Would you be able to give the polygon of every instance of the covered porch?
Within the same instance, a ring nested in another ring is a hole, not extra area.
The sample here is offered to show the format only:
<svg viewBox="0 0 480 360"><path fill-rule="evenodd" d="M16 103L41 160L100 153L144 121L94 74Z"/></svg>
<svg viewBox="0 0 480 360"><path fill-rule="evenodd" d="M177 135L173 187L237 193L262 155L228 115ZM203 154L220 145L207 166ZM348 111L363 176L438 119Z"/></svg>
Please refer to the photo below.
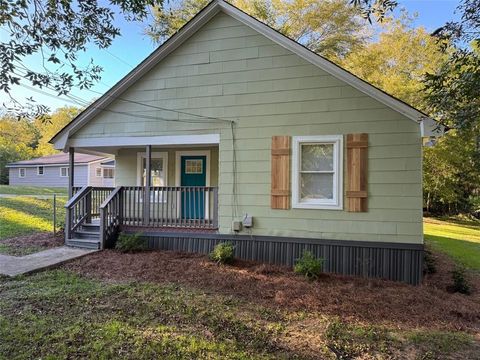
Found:
<svg viewBox="0 0 480 360"><path fill-rule="evenodd" d="M218 136L214 139L200 135L181 141L172 137L157 137L153 144L143 145L130 143L102 146L97 145L87 146L70 146L69 187L69 200L66 205L66 244L75 246L94 248L102 248L112 246L119 232L123 230L138 232L176 232L181 233L216 232L218 228ZM73 186L75 178L73 160L75 152L108 154L116 159L115 177L116 181L115 187L89 187L77 188Z"/></svg>

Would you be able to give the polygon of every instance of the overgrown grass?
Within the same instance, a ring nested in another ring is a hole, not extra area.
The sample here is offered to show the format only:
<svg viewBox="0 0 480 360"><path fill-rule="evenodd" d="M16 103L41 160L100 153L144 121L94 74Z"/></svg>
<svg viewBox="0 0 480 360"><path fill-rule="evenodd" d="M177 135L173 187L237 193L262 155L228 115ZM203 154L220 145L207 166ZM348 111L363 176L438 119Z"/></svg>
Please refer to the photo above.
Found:
<svg viewBox="0 0 480 360"><path fill-rule="evenodd" d="M49 231L53 231L53 199L39 199L31 197L15 197L13 198L0 198L0 240L17 236L30 234L36 232ZM65 214L64 204L67 198L57 198L57 204L56 204L58 224L64 222Z"/></svg>
<svg viewBox="0 0 480 360"><path fill-rule="evenodd" d="M480 221L458 221L454 220L450 221L430 218L425 218L424 223L424 231L426 243L435 249L447 254L459 263L472 270L480 271Z"/></svg>
<svg viewBox="0 0 480 360"><path fill-rule="evenodd" d="M63 270L53 270L27 277L19 277L12 279L0 278L0 358L17 359L45 358L52 359L76 358L161 359L306 359L313 358L332 359L339 358L386 359L413 349L420 359L433 354L438 358L453 354L461 356L472 348L473 340L471 336L460 331L456 333L420 330L401 332L372 324L345 323L336 318L330 318L324 314L292 312L268 308L230 296L216 294L173 284L162 285L147 283L109 283L84 278ZM306 350L306 342L317 350Z"/></svg>
<svg viewBox="0 0 480 360"><path fill-rule="evenodd" d="M0 194L6 194L29 195L52 195L54 194L67 195L67 187L46 187L24 186L20 186L0 185Z"/></svg>

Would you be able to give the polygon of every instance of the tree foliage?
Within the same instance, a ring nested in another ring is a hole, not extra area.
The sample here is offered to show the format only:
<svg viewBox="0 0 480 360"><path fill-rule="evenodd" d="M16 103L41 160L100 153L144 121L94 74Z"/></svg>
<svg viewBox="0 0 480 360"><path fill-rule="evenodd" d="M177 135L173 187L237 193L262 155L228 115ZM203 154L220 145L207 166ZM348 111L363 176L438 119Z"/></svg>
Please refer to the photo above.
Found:
<svg viewBox="0 0 480 360"><path fill-rule="evenodd" d="M424 199L427 211L439 214L451 213L480 213L480 157L475 134L471 132L460 132L453 130L438 140L436 146L424 148L424 172L423 177Z"/></svg>
<svg viewBox="0 0 480 360"><path fill-rule="evenodd" d="M55 133L72 120L79 110L73 107L64 107L57 110L50 115L48 121L44 121L40 119L31 120L24 118L19 119L7 116L0 119L0 184L8 184L8 170L4 167L8 163L56 153L57 151L48 142Z"/></svg>
<svg viewBox="0 0 480 360"><path fill-rule="evenodd" d="M333 60L344 57L347 53L362 46L367 40L369 33L367 25L359 9L351 6L347 0L329 0L325 1L309 0L294 0L290 1L282 0L232 0L231 3L247 13L279 31L285 35L303 44L312 50ZM175 3L168 3L163 7L156 8L154 12L155 20L148 30L148 34L157 42L162 42L178 30L207 4L208 0L183 0Z"/></svg>
<svg viewBox="0 0 480 360"><path fill-rule="evenodd" d="M447 56L442 50L442 46L422 27L412 27L413 20L405 11L399 19L387 18L380 28L380 33L377 41L369 43L357 51L350 53L342 63L344 67L363 79L419 109L425 110L427 106L424 95L425 87L424 78L426 73L437 71L447 61Z"/></svg>
<svg viewBox="0 0 480 360"><path fill-rule="evenodd" d="M120 35L120 30L114 22L116 16L122 15L129 20L144 19L148 12L148 7L161 4L161 0L110 0L103 2L92 0L75 1L71 0L54 1L44 0L24 0L22 1L1 1L0 6L0 28L9 34L6 41L0 41L0 91L10 94L12 86L20 84L21 80L26 80L35 87L51 89L60 95L69 93L73 87L82 89L89 88L100 79L101 68L92 62L82 67L77 62L77 53L85 50L90 43L100 48L106 48L110 46L114 38ZM47 108L41 104L36 104L30 98L27 107L17 99L12 98L8 108L19 116L43 114ZM33 55L40 55L43 60L40 71L31 69L26 64L26 59Z"/></svg>

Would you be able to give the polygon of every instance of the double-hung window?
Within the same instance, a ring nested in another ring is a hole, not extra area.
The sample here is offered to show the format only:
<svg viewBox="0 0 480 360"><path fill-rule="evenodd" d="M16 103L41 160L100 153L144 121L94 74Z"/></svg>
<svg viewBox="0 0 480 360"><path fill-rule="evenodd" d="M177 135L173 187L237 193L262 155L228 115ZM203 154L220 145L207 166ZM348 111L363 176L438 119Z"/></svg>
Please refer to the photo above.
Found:
<svg viewBox="0 0 480 360"><path fill-rule="evenodd" d="M103 171L103 177L107 179L113 179L114 177L114 169L112 168L104 168Z"/></svg>
<svg viewBox="0 0 480 360"><path fill-rule="evenodd" d="M342 209L343 191L343 163L342 159L343 155L343 135L331 135L325 136L307 136L293 137L292 170L292 208L327 209L338 210Z"/></svg>
<svg viewBox="0 0 480 360"><path fill-rule="evenodd" d="M26 168L19 168L19 178L25 178L26 172Z"/></svg>
<svg viewBox="0 0 480 360"><path fill-rule="evenodd" d="M68 167L61 167L60 170L60 177L68 177Z"/></svg>
<svg viewBox="0 0 480 360"><path fill-rule="evenodd" d="M42 176L44 175L44 167L42 166L38 166L37 169L37 175Z"/></svg>

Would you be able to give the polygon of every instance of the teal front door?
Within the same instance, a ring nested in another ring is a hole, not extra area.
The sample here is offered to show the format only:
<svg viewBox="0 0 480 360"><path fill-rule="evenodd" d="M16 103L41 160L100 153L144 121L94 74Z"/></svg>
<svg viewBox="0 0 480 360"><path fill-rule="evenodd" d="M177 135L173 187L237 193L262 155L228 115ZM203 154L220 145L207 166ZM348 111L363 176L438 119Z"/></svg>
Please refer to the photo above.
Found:
<svg viewBox="0 0 480 360"><path fill-rule="evenodd" d="M206 156L193 156L187 155L189 156L181 156L181 186L186 188L182 190L181 203L181 210L182 218L187 219L204 219L205 205L205 191L194 187L206 187Z"/></svg>

